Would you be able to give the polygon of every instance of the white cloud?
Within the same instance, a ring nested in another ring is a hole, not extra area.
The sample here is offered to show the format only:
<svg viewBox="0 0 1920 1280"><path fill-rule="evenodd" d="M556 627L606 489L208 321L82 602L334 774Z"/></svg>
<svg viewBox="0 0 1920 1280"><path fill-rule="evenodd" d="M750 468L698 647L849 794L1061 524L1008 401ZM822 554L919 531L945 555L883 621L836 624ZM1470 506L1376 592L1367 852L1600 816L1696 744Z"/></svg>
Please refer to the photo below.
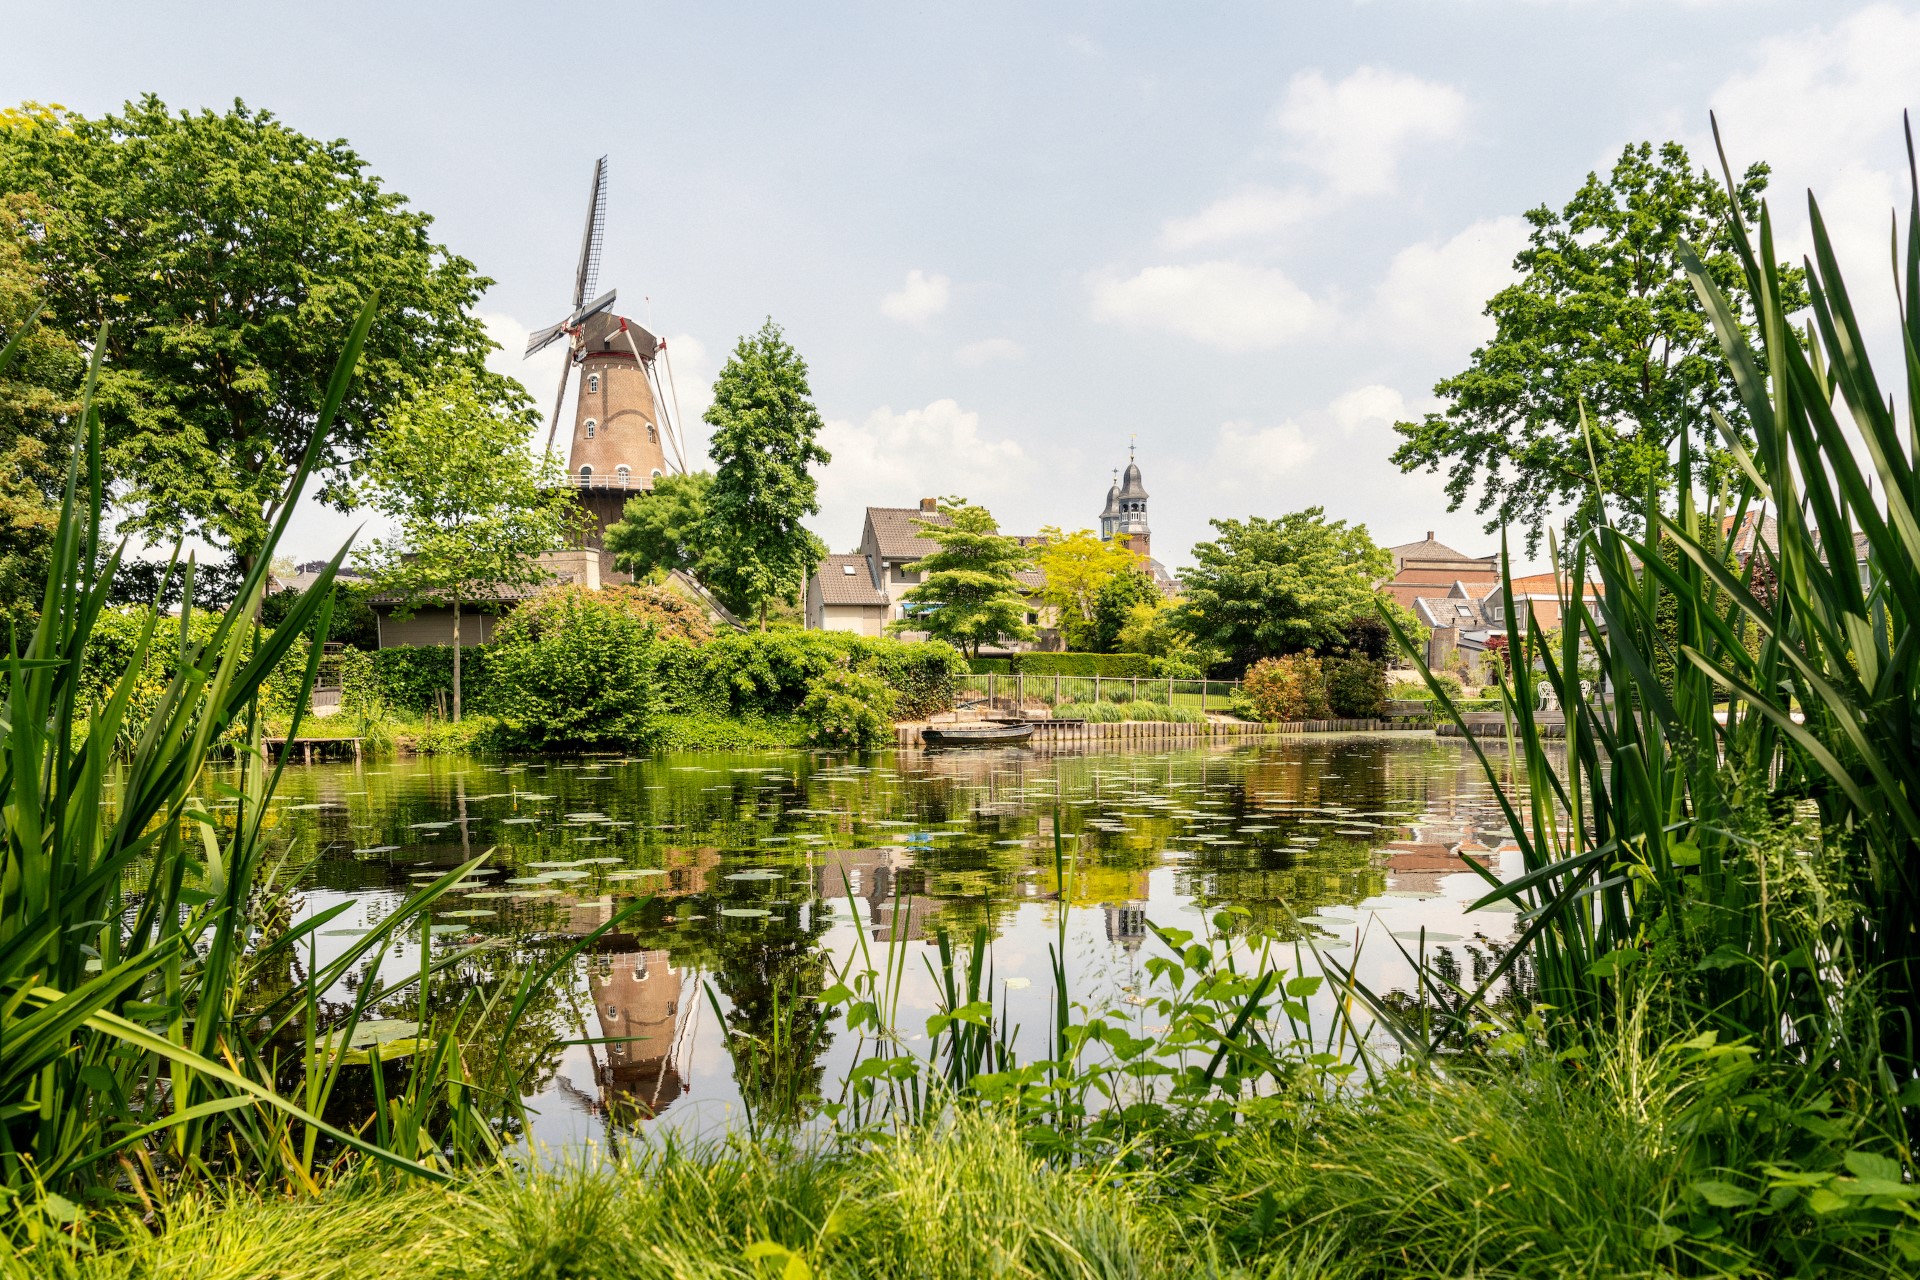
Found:
<svg viewBox="0 0 1920 1280"><path fill-rule="evenodd" d="M950 300L950 278L941 274L928 274L917 268L909 271L901 289L884 297L879 308L886 317L905 323L916 324L922 323L945 310Z"/></svg>
<svg viewBox="0 0 1920 1280"><path fill-rule="evenodd" d="M1410 419L1413 415L1403 395L1393 388L1378 384L1370 384L1343 394L1332 402L1328 410L1331 420L1346 435L1383 424L1389 427L1396 422Z"/></svg>
<svg viewBox="0 0 1920 1280"><path fill-rule="evenodd" d="M1902 109L1913 104L1913 87L1920 78L1920 14L1878 4L1855 13L1827 28L1812 28L1760 42L1754 64L1724 81L1709 97L1737 173L1752 159L1765 159L1773 169L1770 197L1779 231L1781 256L1794 259L1811 249L1805 226L1805 190L1814 191L1843 265L1852 277L1855 304L1884 311L1881 321L1892 318L1891 292L1886 288L1888 216L1894 208L1904 213L1909 190L1900 131ZM1689 147L1701 160L1718 169L1703 120Z"/></svg>
<svg viewBox="0 0 1920 1280"><path fill-rule="evenodd" d="M1285 98L1272 114L1272 125L1289 138L1292 157L1323 175L1333 193L1342 196L1380 195L1394 190L1401 154L1416 143L1454 138L1463 130L1467 115L1467 99L1454 87L1382 68L1362 67L1335 83L1317 69L1294 75Z"/></svg>
<svg viewBox="0 0 1920 1280"><path fill-rule="evenodd" d="M1015 341L1002 337L994 337L966 344L956 350L953 357L956 363L964 367L975 368L1001 361L1018 360L1025 355L1024 349Z"/></svg>
<svg viewBox="0 0 1920 1280"><path fill-rule="evenodd" d="M889 407L877 408L860 423L829 418L818 439L834 459L819 475L819 493L823 511L817 525L831 547L844 550L858 541L862 511L868 505L910 505L925 497L960 495L991 506L1015 491L1032 469L1019 442L982 434L979 413L962 409L953 399L941 399L923 407L896 413Z"/></svg>
<svg viewBox="0 0 1920 1280"><path fill-rule="evenodd" d="M1281 270L1228 261L1216 261L1191 265L1149 267L1125 279L1113 276L1097 277L1093 285L1093 318L1141 330L1174 332L1205 344L1231 351L1276 347L1299 337L1323 319L1318 305Z"/></svg>
<svg viewBox="0 0 1920 1280"><path fill-rule="evenodd" d="M1232 478L1228 487L1263 486L1296 477L1317 452L1299 425L1291 421L1263 428L1244 421L1229 421L1222 425L1214 454L1215 474Z"/></svg>
<svg viewBox="0 0 1920 1280"><path fill-rule="evenodd" d="M1324 207L1324 200L1302 191L1258 188L1219 200L1194 215L1170 220L1164 225L1160 242L1170 249L1183 250L1211 243L1272 235L1303 223Z"/></svg>
<svg viewBox="0 0 1920 1280"><path fill-rule="evenodd" d="M1514 279L1512 259L1526 243L1529 227L1523 218L1506 216L1478 221L1448 240L1418 242L1395 255L1375 293L1374 324L1384 339L1448 352L1463 359L1472 349L1494 336L1494 321L1483 314L1487 301Z"/></svg>

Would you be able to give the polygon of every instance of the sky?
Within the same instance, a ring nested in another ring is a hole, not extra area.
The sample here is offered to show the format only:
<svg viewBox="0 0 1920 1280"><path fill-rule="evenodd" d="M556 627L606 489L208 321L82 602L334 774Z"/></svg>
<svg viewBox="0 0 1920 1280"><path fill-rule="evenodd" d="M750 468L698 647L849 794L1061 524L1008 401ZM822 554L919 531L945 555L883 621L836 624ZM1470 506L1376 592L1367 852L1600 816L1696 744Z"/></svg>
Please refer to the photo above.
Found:
<svg viewBox="0 0 1920 1280"><path fill-rule="evenodd" d="M566 311L593 159L610 156L611 196L601 286L620 289L620 310L667 337L692 447L703 454L705 393L731 345L772 316L807 360L832 462L819 473L822 510L811 526L838 552L857 543L863 508L954 494L988 505L1009 532L1094 526L1113 471L1138 449L1158 558L1177 568L1216 517L1272 516L1318 504L1390 545L1436 535L1472 555L1498 547L1472 510L1448 514L1442 476L1398 472L1392 423L1438 407L1430 391L1493 332L1483 304L1510 279L1528 208L1560 204L1631 141L1679 139L1704 163L1715 110L1735 166L1769 161L1783 254L1805 250L1806 189L1816 190L1870 322L1888 331L1887 218L1907 197L1899 113L1920 98L1920 4L1706 0L1324 0L1313 3L628 4L605 9L498 3L0 3L0 100L54 102L92 115L148 91L175 107L223 107L238 97L315 136L347 139L385 183L434 216L437 236L495 280L480 308L503 348L494 361L550 406L558 356L520 360L525 334ZM330 553L366 518L306 506L283 549L299 560Z"/></svg>

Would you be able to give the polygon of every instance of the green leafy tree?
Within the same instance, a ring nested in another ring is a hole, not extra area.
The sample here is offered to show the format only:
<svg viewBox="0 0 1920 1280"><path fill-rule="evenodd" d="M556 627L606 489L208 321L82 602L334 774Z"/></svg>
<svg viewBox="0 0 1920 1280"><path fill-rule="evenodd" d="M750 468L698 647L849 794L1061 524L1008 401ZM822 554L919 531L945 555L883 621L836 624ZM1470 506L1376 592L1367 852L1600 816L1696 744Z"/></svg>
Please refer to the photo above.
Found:
<svg viewBox="0 0 1920 1280"><path fill-rule="evenodd" d="M26 214L32 265L46 282L50 325L76 342L92 342L102 321L111 321L99 394L116 500L132 512L128 527L168 537L191 533L249 557L257 551L313 429L342 340L366 300L378 290L380 312L320 457L321 499L347 510L352 467L366 456L382 419L413 390L454 368L477 368L492 345L470 308L491 282L430 238L431 219L381 184L343 141L319 142L237 102L229 112L173 113L150 95L98 120L37 107L0 113L0 192L33 194L37 202Z"/></svg>
<svg viewBox="0 0 1920 1280"><path fill-rule="evenodd" d="M1525 528L1531 555L1557 512L1591 513L1594 484L1630 520L1641 518L1649 489L1664 492L1673 485L1677 440L1689 439L1696 480L1715 492L1732 464L1712 419L1718 414L1746 439L1747 423L1716 339L1677 258L1682 242L1693 244L1718 285L1739 305L1746 293L1729 220L1731 202L1722 184L1704 170L1696 171L1680 145L1629 144L1605 179L1593 172L1563 210L1540 206L1526 215L1533 232L1514 264L1522 279L1497 294L1485 308L1497 325L1494 340L1474 352L1469 368L1434 387L1447 408L1395 428L1405 438L1391 459L1404 470L1448 468L1450 510L1460 510L1478 484L1477 513L1489 516L1488 533L1503 525ZM1756 218L1769 169L1758 163L1747 170L1735 196L1742 217ZM1798 272L1782 265L1790 296L1804 303ZM1591 440L1579 425L1582 403L1593 425Z"/></svg>
<svg viewBox="0 0 1920 1280"><path fill-rule="evenodd" d="M620 519L606 529L605 544L618 568L642 579L677 570L687 573L710 591L725 569L726 557L709 517L709 496L715 479L711 471L661 476L650 492L628 499Z"/></svg>
<svg viewBox="0 0 1920 1280"><path fill-rule="evenodd" d="M1184 594L1177 617L1199 647L1222 654L1226 666L1239 671L1262 658L1330 647L1342 641L1349 619L1376 610L1374 585L1392 574L1391 554L1375 545L1365 526L1327 519L1319 506L1275 518L1212 520L1218 538L1194 546L1195 565L1181 572Z"/></svg>
<svg viewBox="0 0 1920 1280"><path fill-rule="evenodd" d="M925 537L937 544L937 551L907 567L923 575L920 583L905 594L904 601L913 607L906 618L889 625L894 631L917 630L954 645L970 657L977 657L982 644L1033 638L1034 632L1025 619L1031 606L1016 575L1031 564L1031 554L1016 538L1000 534L991 513L960 498L948 498L938 508L947 521L916 520Z"/></svg>
<svg viewBox="0 0 1920 1280"><path fill-rule="evenodd" d="M741 613L757 612L764 631L770 601L797 602L804 583L827 552L823 543L799 522L818 513L817 484L809 468L830 462L830 455L815 442L823 421L812 401L805 362L770 318L757 333L742 338L716 380L713 402L703 418L714 430L708 450L717 470L704 498L713 550L707 585L730 608Z"/></svg>
<svg viewBox="0 0 1920 1280"><path fill-rule="evenodd" d="M580 512L569 490L559 485L559 463L549 455L537 462L526 444L540 418L518 385L492 375L457 372L396 408L366 461L372 506L397 522L397 537L372 541L359 555L383 590L400 596L403 611L432 603L453 609L453 717L461 719L461 619L464 604L497 596L503 589L536 587L553 577L539 555L560 548L579 527Z"/></svg>
<svg viewBox="0 0 1920 1280"><path fill-rule="evenodd" d="M37 615L57 518L65 455L62 438L74 411L83 370L79 345L56 329L33 319L44 316L45 281L27 256L26 211L34 206L27 197L0 197L0 349L17 342L10 364L0 371L0 650L5 649L8 629L18 636L23 649Z"/></svg>
<svg viewBox="0 0 1920 1280"><path fill-rule="evenodd" d="M1136 609L1153 609L1162 597L1150 574L1136 566L1111 576L1100 587L1095 598L1093 637L1094 652L1113 653L1122 651L1122 637L1130 623L1138 623L1133 614Z"/></svg>
<svg viewBox="0 0 1920 1280"><path fill-rule="evenodd" d="M1050 607L1068 650L1093 651L1097 644L1096 608L1101 589L1117 575L1137 569L1142 558L1117 540L1104 539L1087 529L1067 533L1054 526L1041 529L1042 544L1036 553L1036 564L1045 580L1038 594L1041 602Z"/></svg>

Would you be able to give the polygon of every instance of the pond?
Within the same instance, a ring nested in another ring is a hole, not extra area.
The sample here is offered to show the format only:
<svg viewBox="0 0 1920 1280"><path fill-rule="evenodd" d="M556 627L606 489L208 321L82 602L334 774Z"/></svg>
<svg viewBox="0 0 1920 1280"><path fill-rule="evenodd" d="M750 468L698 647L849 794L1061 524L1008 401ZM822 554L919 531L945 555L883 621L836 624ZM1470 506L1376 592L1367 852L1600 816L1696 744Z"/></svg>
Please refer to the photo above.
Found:
<svg viewBox="0 0 1920 1280"><path fill-rule="evenodd" d="M560 1148L661 1124L710 1134L739 1121L741 1100L716 1006L740 1028L763 1031L780 1004L831 1022L809 999L858 948L904 956L900 1028L916 1030L938 1002L926 959L943 930L960 946L986 927L996 993L1024 1030L1015 1047L1037 1058L1053 1014L1049 951L1064 908L1073 999L1098 1005L1127 1003L1157 942L1148 924L1198 929L1219 909L1348 961L1378 990L1407 985L1406 949L1452 950L1467 974L1513 932L1512 912L1463 910L1484 884L1460 862L1463 852L1498 874L1515 874L1518 857L1478 761L1457 741L1405 734L1320 736L1129 754L1016 750L835 755L799 752L491 761L434 759L288 768L275 803L294 919L351 902L317 937L320 960L339 952L422 885L474 856L489 855L473 887L435 905L431 947L475 949L435 987L436 1004L483 996L513 965L560 952L639 898L644 903L581 957L530 1017L514 1047L528 1065L533 1139ZM834 1097L858 1038L826 1025L812 1072L823 1095ZM388 982L419 965L419 933L381 958ZM1069 865L1063 892L1054 857L1056 830Z"/></svg>

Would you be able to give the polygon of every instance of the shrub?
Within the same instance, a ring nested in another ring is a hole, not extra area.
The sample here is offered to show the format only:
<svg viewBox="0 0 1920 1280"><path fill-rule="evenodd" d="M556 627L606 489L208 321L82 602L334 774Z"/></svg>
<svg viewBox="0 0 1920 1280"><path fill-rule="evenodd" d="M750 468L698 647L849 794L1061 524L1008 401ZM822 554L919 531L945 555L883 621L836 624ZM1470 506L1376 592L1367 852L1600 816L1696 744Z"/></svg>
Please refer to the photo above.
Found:
<svg viewBox="0 0 1920 1280"><path fill-rule="evenodd" d="M1243 684L1245 696L1260 719L1267 721L1289 721L1325 718L1328 714L1324 674L1320 660L1311 654L1297 654L1284 657L1262 659L1247 670Z"/></svg>
<svg viewBox="0 0 1920 1280"><path fill-rule="evenodd" d="M1104 700L1096 703L1063 703L1054 709L1054 719L1081 720L1093 723L1117 723L1126 719L1125 713L1120 706Z"/></svg>
<svg viewBox="0 0 1920 1280"><path fill-rule="evenodd" d="M809 741L817 745L845 749L869 749L888 744L892 735L892 714L900 696L879 677L848 670L836 670L819 677L812 683L800 710L800 718L807 726Z"/></svg>
<svg viewBox="0 0 1920 1280"><path fill-rule="evenodd" d="M131 662L145 623L146 610L135 607L110 607L100 612L89 634L76 700L83 722L93 708L111 696L117 681ZM121 746L130 749L144 732L148 720L176 673L180 646L180 623L176 617L159 617L135 683L121 729ZM311 648L305 635L296 639L287 655L259 688L259 709L265 718L284 722L291 717ZM208 643L219 621L218 614L197 609L189 617L186 640L195 647ZM252 653L251 635L243 641L243 653ZM237 724L228 737L238 736L243 727Z"/></svg>
<svg viewBox="0 0 1920 1280"><path fill-rule="evenodd" d="M1011 660L1007 658L985 658L975 657L968 660L968 670L974 674L990 674L1003 675L1012 673Z"/></svg>
<svg viewBox="0 0 1920 1280"><path fill-rule="evenodd" d="M386 647L374 653L366 677L371 685L362 695L375 698L396 713L421 717L435 710L443 700L450 703L452 680L452 649L451 645ZM493 686L493 650L491 646L465 645L462 657L463 702L467 710L490 711ZM343 701L355 693L351 688L344 688Z"/></svg>
<svg viewBox="0 0 1920 1280"><path fill-rule="evenodd" d="M1433 694L1422 679L1395 681L1386 695L1394 700L1414 700L1433 701ZM1444 672L1433 672L1433 679L1446 693L1449 698L1458 701L1463 695L1463 686L1459 678Z"/></svg>
<svg viewBox="0 0 1920 1280"><path fill-rule="evenodd" d="M807 739L807 726L797 717L743 719L699 713L670 713L660 717L660 732L655 744L658 749L681 751L731 751L801 746Z"/></svg>
<svg viewBox="0 0 1920 1280"><path fill-rule="evenodd" d="M1133 721L1176 723L1205 723L1205 716L1198 708L1178 707L1143 699L1127 704L1124 708L1124 718Z"/></svg>
<svg viewBox="0 0 1920 1280"><path fill-rule="evenodd" d="M1327 700L1334 716L1364 718L1377 717L1383 713L1387 689L1384 664L1367 658L1348 658L1333 661L1326 670Z"/></svg>
<svg viewBox="0 0 1920 1280"><path fill-rule="evenodd" d="M683 594L664 587L615 584L595 590L573 583L553 585L516 605L510 616L520 619L520 626L552 625L571 600L592 596L600 607L616 608L643 622L652 623L660 637L676 637L698 647L712 641L714 632L703 609Z"/></svg>
<svg viewBox="0 0 1920 1280"><path fill-rule="evenodd" d="M602 593L584 591L558 598L553 606L513 613L502 624L491 647L492 695L490 706L518 742L538 749L651 745L659 732L659 717L667 709L660 674L668 650L687 647L684 640L658 638L655 624Z"/></svg>
<svg viewBox="0 0 1920 1280"><path fill-rule="evenodd" d="M1017 653L1009 659L1011 673L1031 675L1093 676L1121 678L1147 678L1155 674L1152 668L1153 659L1144 654L1048 653Z"/></svg>
<svg viewBox="0 0 1920 1280"><path fill-rule="evenodd" d="M1187 680L1199 680L1205 678L1205 671L1199 662L1187 657L1150 657L1150 672L1153 677Z"/></svg>

